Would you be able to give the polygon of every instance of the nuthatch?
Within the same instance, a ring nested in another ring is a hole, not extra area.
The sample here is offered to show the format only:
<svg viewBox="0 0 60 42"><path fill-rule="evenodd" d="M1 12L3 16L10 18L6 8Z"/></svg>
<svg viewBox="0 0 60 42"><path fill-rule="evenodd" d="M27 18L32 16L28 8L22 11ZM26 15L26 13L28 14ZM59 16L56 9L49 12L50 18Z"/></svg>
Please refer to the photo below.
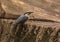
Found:
<svg viewBox="0 0 60 42"><path fill-rule="evenodd" d="M28 16L32 13L34 12L25 12L24 14L17 18L16 23L17 24L21 23L25 23L28 19Z"/></svg>

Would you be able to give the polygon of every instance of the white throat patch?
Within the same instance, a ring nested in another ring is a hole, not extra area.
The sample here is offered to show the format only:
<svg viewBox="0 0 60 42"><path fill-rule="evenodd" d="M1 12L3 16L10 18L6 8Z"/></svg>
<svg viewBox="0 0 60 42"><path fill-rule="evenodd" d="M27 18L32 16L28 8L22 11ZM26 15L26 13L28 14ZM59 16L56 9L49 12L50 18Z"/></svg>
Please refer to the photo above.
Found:
<svg viewBox="0 0 60 42"><path fill-rule="evenodd" d="M27 15L26 13L25 16L29 17L28 13Z"/></svg>

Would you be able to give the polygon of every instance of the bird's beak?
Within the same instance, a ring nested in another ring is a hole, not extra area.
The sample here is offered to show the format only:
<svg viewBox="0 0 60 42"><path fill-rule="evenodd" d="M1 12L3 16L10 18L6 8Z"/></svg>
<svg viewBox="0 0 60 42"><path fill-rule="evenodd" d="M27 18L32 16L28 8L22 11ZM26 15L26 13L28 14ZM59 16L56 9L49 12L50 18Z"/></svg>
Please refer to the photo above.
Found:
<svg viewBox="0 0 60 42"><path fill-rule="evenodd" d="M34 13L32 12L31 12L29 13Z"/></svg>
<svg viewBox="0 0 60 42"><path fill-rule="evenodd" d="M34 13L32 12L28 13L30 14Z"/></svg>

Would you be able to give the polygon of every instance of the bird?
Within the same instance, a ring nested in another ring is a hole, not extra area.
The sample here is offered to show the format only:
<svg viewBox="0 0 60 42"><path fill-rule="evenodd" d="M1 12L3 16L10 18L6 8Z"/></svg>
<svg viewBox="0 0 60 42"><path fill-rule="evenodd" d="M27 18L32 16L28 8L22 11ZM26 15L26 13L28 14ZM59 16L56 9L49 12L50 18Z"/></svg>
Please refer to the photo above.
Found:
<svg viewBox="0 0 60 42"><path fill-rule="evenodd" d="M23 25L28 19L30 14L34 12L25 12L25 13L18 17L16 20L14 25L16 25L14 27L18 25L19 24Z"/></svg>
<svg viewBox="0 0 60 42"><path fill-rule="evenodd" d="M18 17L15 23L17 24L21 23L25 23L27 21L30 14L34 12L25 12L24 14Z"/></svg>
<svg viewBox="0 0 60 42"><path fill-rule="evenodd" d="M20 26L24 27L21 25L25 25L24 24L28 19L30 14L34 13L32 12L25 12L25 13L19 16L16 20L11 30L13 31L11 31L11 35L13 35L14 37L18 24L20 24Z"/></svg>

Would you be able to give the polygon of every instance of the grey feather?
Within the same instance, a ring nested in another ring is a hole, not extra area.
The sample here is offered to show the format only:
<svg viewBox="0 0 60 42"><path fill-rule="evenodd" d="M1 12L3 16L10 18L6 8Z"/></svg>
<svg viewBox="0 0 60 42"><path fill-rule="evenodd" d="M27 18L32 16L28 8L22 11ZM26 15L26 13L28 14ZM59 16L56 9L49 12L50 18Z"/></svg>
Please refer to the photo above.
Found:
<svg viewBox="0 0 60 42"><path fill-rule="evenodd" d="M19 17L18 18L16 21L17 24L21 23L25 23L23 22L27 21L28 17L24 15L22 15Z"/></svg>

